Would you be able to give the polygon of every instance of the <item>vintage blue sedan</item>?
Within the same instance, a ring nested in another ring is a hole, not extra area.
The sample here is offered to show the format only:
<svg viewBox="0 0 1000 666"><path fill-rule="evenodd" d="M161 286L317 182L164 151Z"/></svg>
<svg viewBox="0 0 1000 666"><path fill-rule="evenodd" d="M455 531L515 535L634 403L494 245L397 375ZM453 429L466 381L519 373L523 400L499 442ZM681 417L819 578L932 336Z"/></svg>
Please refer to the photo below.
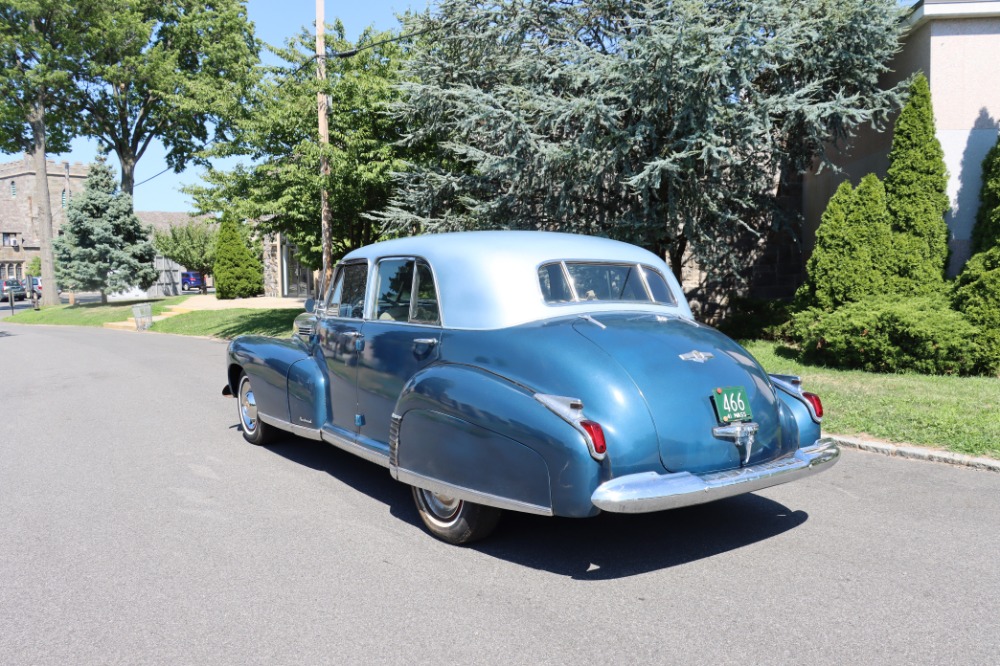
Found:
<svg viewBox="0 0 1000 666"><path fill-rule="evenodd" d="M282 431L333 445L387 468L392 477L411 486L420 516L432 535L458 545L489 535L504 510L583 518L602 512L651 512L707 502L791 481L830 468L841 454L836 443L821 437L822 402L816 395L802 391L797 377L767 374L744 348L712 328L696 322L675 277L660 258L638 247L606 239L545 232L496 231L430 235L382 242L348 253L337 267L326 296L297 318L291 339L240 336L228 346L226 394L235 396L244 439L264 445Z"/></svg>

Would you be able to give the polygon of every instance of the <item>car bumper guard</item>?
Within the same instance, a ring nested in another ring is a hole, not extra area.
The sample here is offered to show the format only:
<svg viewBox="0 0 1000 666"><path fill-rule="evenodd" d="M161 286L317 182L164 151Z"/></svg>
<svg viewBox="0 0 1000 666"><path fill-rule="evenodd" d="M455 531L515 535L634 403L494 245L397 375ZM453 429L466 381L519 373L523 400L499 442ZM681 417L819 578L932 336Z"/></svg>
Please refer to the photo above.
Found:
<svg viewBox="0 0 1000 666"><path fill-rule="evenodd" d="M781 484L818 473L833 466L840 457L840 448L833 439L819 439L814 444L799 449L792 455L768 462L736 469L700 475L683 472L664 474L649 472L623 476L601 484L592 495L592 504L605 511L620 513L644 513L700 504Z"/></svg>

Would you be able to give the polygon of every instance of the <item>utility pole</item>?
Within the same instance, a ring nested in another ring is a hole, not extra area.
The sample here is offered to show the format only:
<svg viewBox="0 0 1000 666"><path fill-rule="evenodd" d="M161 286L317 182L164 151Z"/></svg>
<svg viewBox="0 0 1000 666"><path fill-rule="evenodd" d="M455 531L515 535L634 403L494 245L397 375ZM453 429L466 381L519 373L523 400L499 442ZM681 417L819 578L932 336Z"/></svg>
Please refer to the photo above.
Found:
<svg viewBox="0 0 1000 666"><path fill-rule="evenodd" d="M321 148L321 232L322 242L323 284L329 285L332 278L332 248L331 217L326 182L330 174L327 152L329 140L327 97L325 90L320 90L317 95L319 140ZM326 63L324 25L324 0L316 0L316 50L317 78L322 82L326 82Z"/></svg>

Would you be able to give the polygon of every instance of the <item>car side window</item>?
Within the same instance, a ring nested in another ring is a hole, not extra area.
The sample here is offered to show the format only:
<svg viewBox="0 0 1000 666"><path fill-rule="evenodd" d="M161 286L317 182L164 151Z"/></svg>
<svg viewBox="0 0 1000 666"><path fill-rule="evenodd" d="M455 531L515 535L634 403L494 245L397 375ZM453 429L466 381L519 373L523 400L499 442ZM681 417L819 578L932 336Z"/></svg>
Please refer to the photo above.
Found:
<svg viewBox="0 0 1000 666"><path fill-rule="evenodd" d="M416 295L413 305L411 321L415 323L440 324L440 313L433 275L429 265L423 261L417 261L416 266L416 282L414 291Z"/></svg>
<svg viewBox="0 0 1000 666"><path fill-rule="evenodd" d="M410 259L386 259L378 262L378 285L376 294L375 319L386 321L408 321L409 317L412 291L413 287L413 275L414 261Z"/></svg>
<svg viewBox="0 0 1000 666"><path fill-rule="evenodd" d="M367 279L367 265L362 263L344 265L338 273L328 301L327 311L338 317L362 319L364 312L365 291Z"/></svg>

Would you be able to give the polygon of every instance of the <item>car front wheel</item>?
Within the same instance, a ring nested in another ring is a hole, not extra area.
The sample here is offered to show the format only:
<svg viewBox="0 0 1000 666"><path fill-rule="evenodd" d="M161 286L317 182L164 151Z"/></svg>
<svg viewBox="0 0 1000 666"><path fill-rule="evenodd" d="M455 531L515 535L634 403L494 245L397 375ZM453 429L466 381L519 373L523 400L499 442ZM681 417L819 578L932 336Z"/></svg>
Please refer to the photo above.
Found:
<svg viewBox="0 0 1000 666"><path fill-rule="evenodd" d="M249 378L244 371L240 376L237 395L240 424L244 439L254 445L265 445L273 438L274 430L271 426L260 421L253 389Z"/></svg>
<svg viewBox="0 0 1000 666"><path fill-rule="evenodd" d="M487 537L493 532L501 516L501 509L477 504L421 488L413 487L412 489L418 512L427 529L436 537L451 544L462 545Z"/></svg>

